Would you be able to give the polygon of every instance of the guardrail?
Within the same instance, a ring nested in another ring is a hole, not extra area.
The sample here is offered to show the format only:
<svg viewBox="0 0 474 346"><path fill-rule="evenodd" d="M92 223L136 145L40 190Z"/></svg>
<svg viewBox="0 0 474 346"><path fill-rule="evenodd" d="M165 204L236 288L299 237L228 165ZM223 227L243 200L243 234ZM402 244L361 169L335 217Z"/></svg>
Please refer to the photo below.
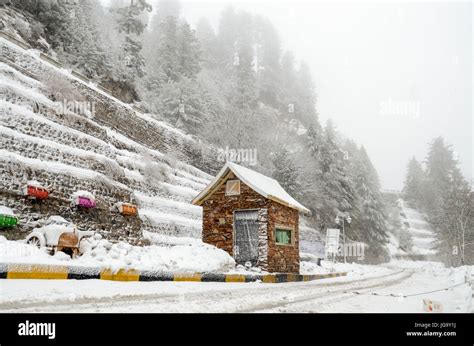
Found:
<svg viewBox="0 0 474 346"><path fill-rule="evenodd" d="M74 70L72 70L71 74L78 78L85 82L85 83L89 83L90 82L89 78L88 78L82 74Z"/></svg>
<svg viewBox="0 0 474 346"><path fill-rule="evenodd" d="M97 84L97 88L106 93L112 96L113 96L112 93L113 92L109 89L100 84Z"/></svg>
<svg viewBox="0 0 474 346"><path fill-rule="evenodd" d="M5 57L0 57L0 62L4 63L15 69L19 71L23 74L29 77L38 81L39 81L39 78L33 74L22 67L18 65L9 59L3 58Z"/></svg>
<svg viewBox="0 0 474 346"><path fill-rule="evenodd" d="M26 50L33 48L28 44L20 41L13 36L8 33L4 31L0 31L0 37L2 37L17 45Z"/></svg>
<svg viewBox="0 0 474 346"><path fill-rule="evenodd" d="M44 53L40 53L40 58L54 65L59 68L64 68L64 67L61 63L56 60L52 58L48 55Z"/></svg>

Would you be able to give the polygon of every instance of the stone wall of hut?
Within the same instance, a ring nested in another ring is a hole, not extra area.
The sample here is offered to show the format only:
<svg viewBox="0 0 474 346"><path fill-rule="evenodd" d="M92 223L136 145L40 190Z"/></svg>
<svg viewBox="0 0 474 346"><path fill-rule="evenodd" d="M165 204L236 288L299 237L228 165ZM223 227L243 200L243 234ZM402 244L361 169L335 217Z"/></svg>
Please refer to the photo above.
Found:
<svg viewBox="0 0 474 346"><path fill-rule="evenodd" d="M241 194L237 196L225 196L225 182L203 203L203 223L202 238L204 242L218 247L226 251L233 257L233 211L241 209L253 209L268 208L269 201L241 181ZM237 179L232 172L225 181ZM220 219L224 220L223 224Z"/></svg>
<svg viewBox="0 0 474 346"><path fill-rule="evenodd" d="M257 265L261 268L270 272L278 272L299 273L299 248L298 211L267 199L241 181L240 196L225 196L225 181L239 179L231 172L221 185L203 203L203 229L202 233L203 241L226 251L233 257L233 211L244 209L259 209L259 256ZM290 245L275 245L275 225L283 225L294 229L294 243Z"/></svg>
<svg viewBox="0 0 474 346"><path fill-rule="evenodd" d="M299 229L298 225L299 221L299 216L298 211L273 201L269 201L270 205L268 212L268 271L273 272L299 273L299 265L300 261L299 254ZM282 245L276 244L275 237L275 229L277 225L285 227L291 228L293 232L293 240L291 245Z"/></svg>

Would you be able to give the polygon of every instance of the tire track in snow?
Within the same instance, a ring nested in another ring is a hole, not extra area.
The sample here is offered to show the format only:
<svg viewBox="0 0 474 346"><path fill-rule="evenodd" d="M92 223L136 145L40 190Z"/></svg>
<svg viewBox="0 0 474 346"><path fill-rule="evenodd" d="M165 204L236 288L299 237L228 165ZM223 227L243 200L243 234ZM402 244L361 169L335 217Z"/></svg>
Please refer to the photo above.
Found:
<svg viewBox="0 0 474 346"><path fill-rule="evenodd" d="M291 305L292 308L295 308L295 305L303 305L303 309L299 308L293 309L299 312L303 311L315 313L319 311L311 310L313 309L304 308L304 304L309 303L318 305L321 304L325 304L337 301L345 300L353 298L355 289L360 293L370 292L373 288L386 288L397 284L410 278L415 272L411 271L398 278L366 286L355 286L352 288L346 289L348 288L327 292L320 292L283 302L271 304L263 304L248 310L241 310L237 312L282 312L273 310Z"/></svg>
<svg viewBox="0 0 474 346"><path fill-rule="evenodd" d="M314 296L325 298L332 292L331 288L344 287L335 292L343 292L358 284L386 278L392 278L405 270L392 273L349 281L323 282L317 281L280 284L261 284L223 289L213 289L213 287L197 292L191 292L173 293L124 295L120 294L108 297L82 297L74 300L66 299L25 303L17 302L7 302L0 304L0 311L22 312L27 311L41 312L46 311L70 311L95 310L107 312L111 308L117 308L127 312L130 306L145 305L143 306L159 305L159 310L164 312L175 309L178 302L190 307L194 306L196 311L202 311L203 306L207 306L210 313L212 309L231 301L233 306L229 307L228 312L251 312L262 308L262 299L267 301L263 308L283 306L292 303L283 301L288 294L297 293L298 297L293 302L297 299L302 301L314 299ZM318 290L317 294L304 295L304 293L313 291ZM189 311L186 306L181 306L184 310ZM244 308L235 310L235 306ZM397 282L400 282L400 278L396 278ZM322 291L327 287L329 291ZM360 285L354 288L360 289ZM215 304L219 302L223 304Z"/></svg>

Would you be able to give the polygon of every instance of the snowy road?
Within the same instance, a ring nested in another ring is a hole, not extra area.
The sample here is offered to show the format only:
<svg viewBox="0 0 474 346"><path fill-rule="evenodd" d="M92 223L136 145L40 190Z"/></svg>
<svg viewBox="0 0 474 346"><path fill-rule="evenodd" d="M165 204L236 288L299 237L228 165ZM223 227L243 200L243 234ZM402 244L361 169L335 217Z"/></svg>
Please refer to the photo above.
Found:
<svg viewBox="0 0 474 346"><path fill-rule="evenodd" d="M429 298L442 301L446 312L470 312L472 291L468 285L462 285L440 292L419 295L419 293L445 288L462 282L459 276L454 276L447 272L439 272L437 267L409 267L391 266L382 274L364 276L355 278L345 277L309 282L278 284L246 283L138 282L115 282L95 280L75 281L0 280L0 289L1 295L0 312L422 312L422 298ZM410 297L401 298L402 294Z"/></svg>

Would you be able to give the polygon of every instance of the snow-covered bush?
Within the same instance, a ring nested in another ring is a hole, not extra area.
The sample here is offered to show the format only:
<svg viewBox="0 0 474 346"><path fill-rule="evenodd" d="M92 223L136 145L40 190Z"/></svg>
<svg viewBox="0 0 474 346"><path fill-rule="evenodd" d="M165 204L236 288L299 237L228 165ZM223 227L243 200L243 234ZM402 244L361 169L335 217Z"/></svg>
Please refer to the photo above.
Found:
<svg viewBox="0 0 474 346"><path fill-rule="evenodd" d="M400 230L399 235L399 245L401 249L407 252L410 252L413 246L413 241L412 237L410 233L407 229L404 228Z"/></svg>
<svg viewBox="0 0 474 346"><path fill-rule="evenodd" d="M167 170L165 166L161 164L161 165L156 162L149 156L144 156L143 160L145 164L143 168L143 174L146 180L153 183L159 183L167 180L167 176L168 174Z"/></svg>
<svg viewBox="0 0 474 346"><path fill-rule="evenodd" d="M109 160L103 160L103 162L106 172L107 176L111 176L112 178L116 180L120 180L125 177L125 173L123 168L115 161Z"/></svg>
<svg viewBox="0 0 474 346"><path fill-rule="evenodd" d="M28 39L32 36L32 33L30 27L27 22L19 18L16 18L15 21L15 26L22 37L27 40Z"/></svg>
<svg viewBox="0 0 474 346"><path fill-rule="evenodd" d="M228 253L215 247L196 240L195 242L181 245L167 246L161 246L153 245L141 247L137 246L133 246L124 242L112 243L104 239L98 234L93 237L87 238L81 241L80 250L83 254L78 261L82 264L87 264L93 266L99 265L109 267L113 269L126 268L130 268L142 270L151 270L175 272L227 272L235 268L235 261Z"/></svg>

